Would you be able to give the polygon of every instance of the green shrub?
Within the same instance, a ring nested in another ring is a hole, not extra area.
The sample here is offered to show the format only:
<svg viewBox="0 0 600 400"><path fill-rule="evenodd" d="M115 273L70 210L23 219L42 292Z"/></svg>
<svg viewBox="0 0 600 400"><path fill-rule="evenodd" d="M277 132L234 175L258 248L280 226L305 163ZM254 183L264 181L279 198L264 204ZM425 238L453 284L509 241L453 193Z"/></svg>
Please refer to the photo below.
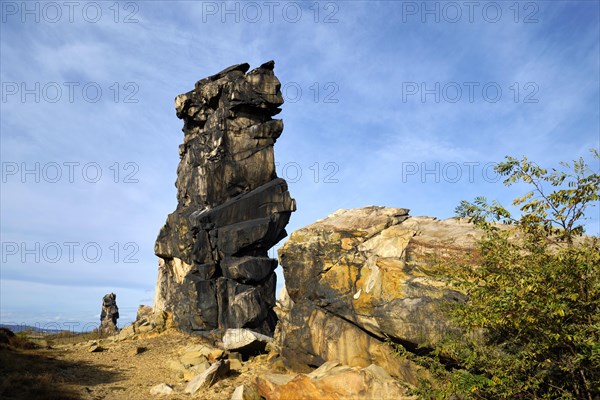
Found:
<svg viewBox="0 0 600 400"><path fill-rule="evenodd" d="M599 200L600 176L592 171L582 159L571 164L562 163L564 171L553 170L549 172L525 159L507 158L507 162L499 163L495 170L506 177L504 184L523 182L532 186L532 191L512 202L522 211L520 217L513 217L508 210L496 202L489 204L482 196L471 203L464 201L457 208L458 216L468 218L485 231L480 244L481 262L479 266L464 265L454 266L451 278L456 286L468 296L467 303L451 305L449 313L466 334L447 338L434 353L456 361L459 368L436 368L438 382L422 385L419 391L424 398L495 399L593 399L600 395L600 241L598 237L584 237L585 211ZM498 222L513 226L504 230ZM594 158L600 159L598 152L593 150ZM545 186L550 185L553 190L548 193Z"/></svg>

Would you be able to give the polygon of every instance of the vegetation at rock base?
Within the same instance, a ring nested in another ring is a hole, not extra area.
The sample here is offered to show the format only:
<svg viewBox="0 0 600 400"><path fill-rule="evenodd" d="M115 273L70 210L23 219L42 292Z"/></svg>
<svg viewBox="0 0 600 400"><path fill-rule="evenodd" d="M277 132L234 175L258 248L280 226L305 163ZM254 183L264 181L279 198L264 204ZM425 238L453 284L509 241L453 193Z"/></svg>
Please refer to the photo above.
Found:
<svg viewBox="0 0 600 400"><path fill-rule="evenodd" d="M497 202L488 203L482 196L472 202L462 201L456 210L458 216L468 218L485 231L479 247L481 259L477 266L460 264L447 265L453 285L468 295L468 302L450 305L448 311L465 333L461 336L449 336L426 357L416 356L418 362L428 367L438 377L434 383L424 382L418 391L422 398L489 399L598 399L600 395L600 238L583 236L586 211L599 200L600 178L582 159L571 164L561 163L562 169L549 171L524 158L519 160L507 156L506 161L496 165L496 171L505 177L504 185L522 182L531 187L532 191L512 202L521 210L518 218ZM600 160L599 152L593 150L594 159ZM455 365L448 364L448 359L457 361ZM506 230L502 224L512 225Z"/></svg>

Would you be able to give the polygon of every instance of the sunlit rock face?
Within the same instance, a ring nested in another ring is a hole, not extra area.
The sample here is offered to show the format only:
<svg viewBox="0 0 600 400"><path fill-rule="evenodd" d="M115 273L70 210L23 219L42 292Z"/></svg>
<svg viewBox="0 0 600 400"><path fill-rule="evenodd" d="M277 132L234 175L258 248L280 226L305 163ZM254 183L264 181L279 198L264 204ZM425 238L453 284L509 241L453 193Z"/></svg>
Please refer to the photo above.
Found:
<svg viewBox="0 0 600 400"><path fill-rule="evenodd" d="M268 250L287 235L285 229L296 202L291 198L285 180L276 176L273 145L283 131L283 121L271 118L279 113L283 100L279 81L273 72L274 62L270 61L251 71L248 64L234 65L213 76L198 81L193 91L177 96L175 103L177 116L184 121L184 142L179 146L180 161L177 171L177 208L168 217L157 238L154 251L159 258L159 271L155 297L155 309L172 312L174 325L182 330L203 330L235 328L246 328L267 334L273 333L277 318L272 309L275 303L276 274L277 261L268 257Z"/></svg>
<svg viewBox="0 0 600 400"><path fill-rule="evenodd" d="M406 382L417 383L413 371L399 360L385 342L391 340L399 342L409 349L422 345L436 343L449 329L453 329L438 306L444 301L463 301L465 297L436 277L442 261L454 260L469 263L477 263L477 242L482 233L471 224L456 219L440 220L429 217L410 217L406 208L365 207L360 209L342 210L292 233L291 237L279 251L280 262L283 268L287 291L278 308L280 319L275 342L291 367L298 369L304 365L317 366L326 361L337 361L350 366L365 367L373 363L382 366L390 375L402 377Z"/></svg>

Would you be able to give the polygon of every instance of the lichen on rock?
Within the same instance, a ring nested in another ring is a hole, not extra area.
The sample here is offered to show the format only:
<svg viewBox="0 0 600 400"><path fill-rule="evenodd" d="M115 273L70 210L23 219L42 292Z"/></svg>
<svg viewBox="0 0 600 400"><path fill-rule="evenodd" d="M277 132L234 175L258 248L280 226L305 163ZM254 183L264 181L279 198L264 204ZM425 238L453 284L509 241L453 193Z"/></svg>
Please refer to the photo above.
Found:
<svg viewBox="0 0 600 400"><path fill-rule="evenodd" d="M454 219L440 220L429 217L410 217L406 208L365 207L351 210L341 210L308 226L294 232L279 252L289 298L277 308L280 318L274 345L281 353L289 367L299 369L304 365L317 366L326 361L337 361L350 366L366 367L373 363L383 367L390 374L412 384L416 384L417 376L413 367L395 355L386 341L391 340L410 347L437 343L445 333L455 328L440 310L439 305L446 300L463 300L464 296L437 277L439 261L460 257L475 262L477 240L482 234L472 224Z"/></svg>

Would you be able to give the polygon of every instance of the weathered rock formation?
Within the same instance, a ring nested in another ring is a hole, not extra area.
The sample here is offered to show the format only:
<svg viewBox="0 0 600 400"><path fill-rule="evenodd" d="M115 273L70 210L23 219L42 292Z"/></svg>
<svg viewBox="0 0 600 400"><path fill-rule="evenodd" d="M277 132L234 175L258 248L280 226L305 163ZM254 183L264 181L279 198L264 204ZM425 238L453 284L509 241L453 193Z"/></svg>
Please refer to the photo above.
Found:
<svg viewBox="0 0 600 400"><path fill-rule="evenodd" d="M223 336L223 347L225 350L238 352L244 356L244 360L249 358L247 357L263 353L268 343L272 341L272 338L268 336L259 334L245 329L228 329Z"/></svg>
<svg viewBox="0 0 600 400"><path fill-rule="evenodd" d="M409 217L407 209L368 207L354 210L341 210L309 226L294 232L279 252L289 298L281 301L281 317L276 336L277 345L287 363L297 369L303 364L317 367L326 361L337 361L349 366L366 367L373 363L385 368L388 373L412 384L416 383L415 369L392 354L391 347L385 344L386 337L410 349L425 343L435 343L450 327L437 306L443 299L460 300L464 297L433 276L438 261L458 257L474 262L476 241L482 235L473 225L453 219L441 221L431 217Z"/></svg>
<svg viewBox="0 0 600 400"><path fill-rule="evenodd" d="M198 81L192 91L178 96L175 101L177 116L184 121L184 140L179 149L180 159L176 181L178 205L175 211L170 214L156 241L155 252L159 259L159 273L155 296L155 309L172 313L174 325L183 330L203 330L235 328L246 328L271 335L277 321L274 313L276 278L274 271L278 261L268 257L268 250L287 235L285 227L295 207L284 180L276 177L273 146L283 129L283 121L271 118L278 113L283 102L279 81L273 72L274 62L270 61L249 72L249 64L234 65L217 74Z"/></svg>
<svg viewBox="0 0 600 400"><path fill-rule="evenodd" d="M116 302L116 296L113 292L104 296L103 297L102 306L100 318L101 324L99 329L101 333L111 335L117 333L117 322L119 315L118 308Z"/></svg>
<svg viewBox="0 0 600 400"><path fill-rule="evenodd" d="M325 363L315 370L308 374L287 375L279 374L266 374L256 377L257 398L273 400L283 400L287 399L302 400L310 400L314 399L325 400L353 399L408 400L417 400L416 396L407 396L408 387L395 380L380 367L372 364L365 368L349 367L333 361Z"/></svg>

